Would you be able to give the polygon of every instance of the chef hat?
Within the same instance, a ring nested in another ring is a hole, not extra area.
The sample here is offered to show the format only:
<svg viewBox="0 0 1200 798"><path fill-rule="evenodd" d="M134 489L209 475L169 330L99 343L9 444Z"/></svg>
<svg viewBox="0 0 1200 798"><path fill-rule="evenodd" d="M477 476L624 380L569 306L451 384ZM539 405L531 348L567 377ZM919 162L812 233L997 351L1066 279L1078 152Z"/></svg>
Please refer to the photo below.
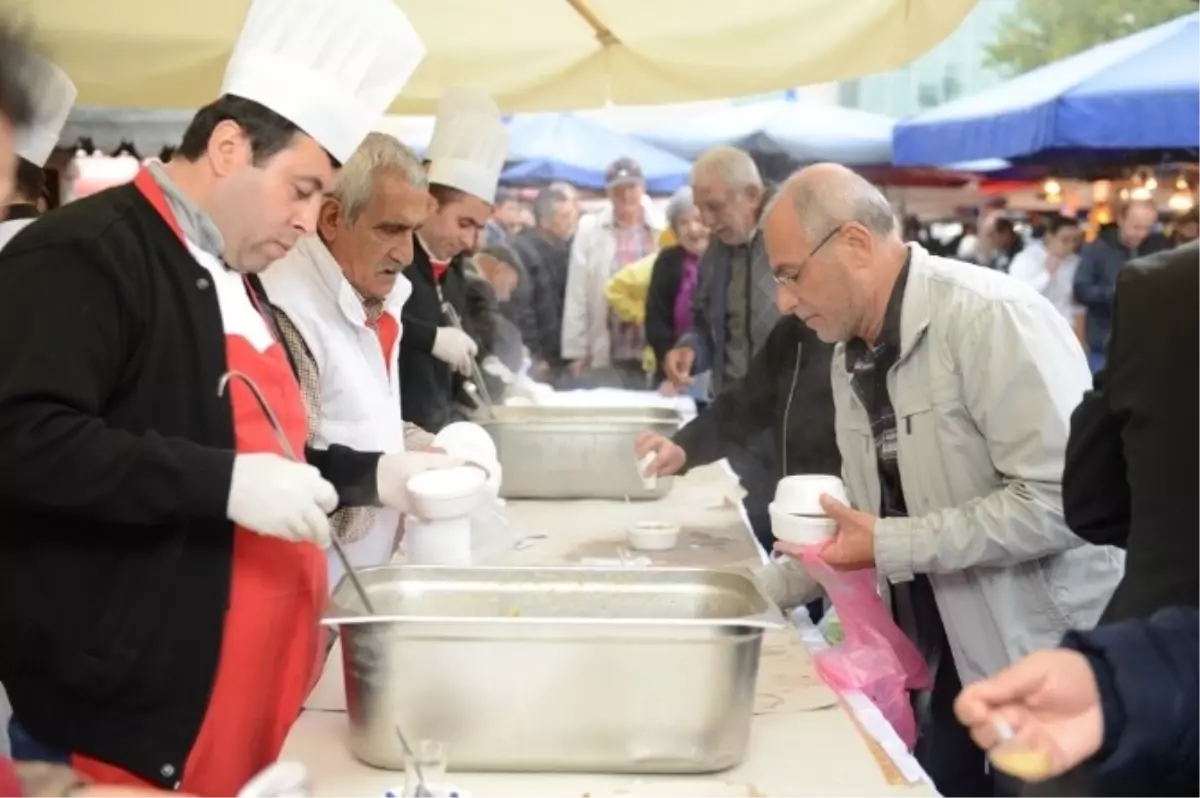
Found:
<svg viewBox="0 0 1200 798"><path fill-rule="evenodd" d="M253 0L225 75L222 92L258 102L297 125L339 161L345 162L380 119L422 60L426 50L409 20L392 0Z"/></svg>
<svg viewBox="0 0 1200 798"><path fill-rule="evenodd" d="M34 103L34 113L31 123L16 130L14 136L14 149L19 157L38 167L43 167L49 159L58 141L77 96L77 90L73 82L61 68L38 55L31 54L29 66L30 84L30 94Z"/></svg>
<svg viewBox="0 0 1200 798"><path fill-rule="evenodd" d="M507 154L507 132L495 103L485 92L461 87L448 89L440 100L434 130L425 157L429 161L428 176L429 182L458 189L490 203L494 202L498 182Z"/></svg>

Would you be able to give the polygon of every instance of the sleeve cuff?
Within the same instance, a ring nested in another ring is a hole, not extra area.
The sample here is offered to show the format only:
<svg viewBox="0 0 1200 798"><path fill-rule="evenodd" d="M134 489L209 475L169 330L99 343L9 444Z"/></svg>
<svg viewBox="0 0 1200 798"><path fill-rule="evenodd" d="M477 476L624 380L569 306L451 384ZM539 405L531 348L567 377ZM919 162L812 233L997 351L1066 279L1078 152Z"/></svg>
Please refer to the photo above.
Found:
<svg viewBox="0 0 1200 798"><path fill-rule="evenodd" d="M912 581L914 577L913 532L911 519L895 518L886 519L881 518L876 520L874 534L875 558L877 571L893 584Z"/></svg>
<svg viewBox="0 0 1200 798"><path fill-rule="evenodd" d="M1061 647L1079 652L1086 658L1092 670L1096 682L1103 720L1103 735L1101 747L1093 757L1094 761L1102 763L1110 758L1116 751L1126 723L1126 713L1118 691L1112 666L1102 654L1090 645L1086 635L1078 632L1070 632L1063 639Z"/></svg>

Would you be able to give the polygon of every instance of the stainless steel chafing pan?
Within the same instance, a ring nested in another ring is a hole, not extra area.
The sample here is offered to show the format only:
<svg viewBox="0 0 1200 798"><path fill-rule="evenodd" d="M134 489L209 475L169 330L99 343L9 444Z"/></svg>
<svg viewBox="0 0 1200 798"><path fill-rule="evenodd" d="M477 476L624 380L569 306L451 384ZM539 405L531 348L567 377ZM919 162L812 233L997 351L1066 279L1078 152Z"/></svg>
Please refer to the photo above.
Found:
<svg viewBox="0 0 1200 798"><path fill-rule="evenodd" d="M352 752L365 763L384 768L402 769L405 756L393 729L399 723L411 738L440 740L448 746L450 768L480 770L693 773L718 771L741 762L747 745L763 630L782 627L785 621L747 571L684 569L492 568L471 569L389 566L359 572L379 616L363 616L351 586L343 581L333 596L334 608L326 622L341 628Z"/></svg>

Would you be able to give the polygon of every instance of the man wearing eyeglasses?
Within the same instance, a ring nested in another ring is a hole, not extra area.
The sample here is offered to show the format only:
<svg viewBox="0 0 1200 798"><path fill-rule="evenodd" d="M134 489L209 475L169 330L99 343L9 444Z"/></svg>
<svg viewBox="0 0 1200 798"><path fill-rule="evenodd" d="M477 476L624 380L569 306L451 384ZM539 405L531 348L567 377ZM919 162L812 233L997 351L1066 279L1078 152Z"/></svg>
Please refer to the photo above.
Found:
<svg viewBox="0 0 1200 798"><path fill-rule="evenodd" d="M1013 786L995 783L953 713L953 701L962 685L993 675L1034 649L1056 646L1067 630L1093 627L1121 576L1124 558L1115 548L1089 546L1071 532L1063 520L1061 484L1069 417L1090 382L1085 355L1067 322L1041 294L1003 274L930 255L918 245L902 242L891 206L876 188L842 166L822 164L803 169L788 180L762 219L770 265L780 284L779 305L834 347L831 372L836 434L851 507L824 497L823 508L838 524L836 535L820 554L835 569L875 568L889 586L896 620L922 651L935 675L932 692L915 697L920 734L915 753L943 795L987 795ZM812 598L799 564L789 558L766 567L765 585L784 606ZM776 549L797 556L800 548L779 542Z"/></svg>

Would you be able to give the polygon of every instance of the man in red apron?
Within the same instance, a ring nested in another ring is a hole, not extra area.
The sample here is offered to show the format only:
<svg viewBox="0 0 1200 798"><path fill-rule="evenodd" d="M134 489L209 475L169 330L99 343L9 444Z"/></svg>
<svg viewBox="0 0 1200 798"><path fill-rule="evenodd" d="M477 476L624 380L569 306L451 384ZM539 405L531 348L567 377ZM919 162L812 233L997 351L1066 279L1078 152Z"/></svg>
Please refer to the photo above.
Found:
<svg viewBox="0 0 1200 798"><path fill-rule="evenodd" d="M0 678L11 693L13 758L70 759L77 771L103 782L153 785L203 795L230 795L275 759L319 671L319 621L326 597L327 516L337 505L378 502L377 454L308 450L310 465L291 461L290 453L306 454L305 408L289 363L264 310L256 274L314 228L322 195L420 61L424 50L407 19L391 0L255 0L227 71L221 98L197 112L171 164L144 168L132 184L110 189L43 216L0 253L0 508L6 520L0 537ZM248 386L255 384L282 428L276 431ZM217 384L230 371L240 374L220 396Z"/></svg>

